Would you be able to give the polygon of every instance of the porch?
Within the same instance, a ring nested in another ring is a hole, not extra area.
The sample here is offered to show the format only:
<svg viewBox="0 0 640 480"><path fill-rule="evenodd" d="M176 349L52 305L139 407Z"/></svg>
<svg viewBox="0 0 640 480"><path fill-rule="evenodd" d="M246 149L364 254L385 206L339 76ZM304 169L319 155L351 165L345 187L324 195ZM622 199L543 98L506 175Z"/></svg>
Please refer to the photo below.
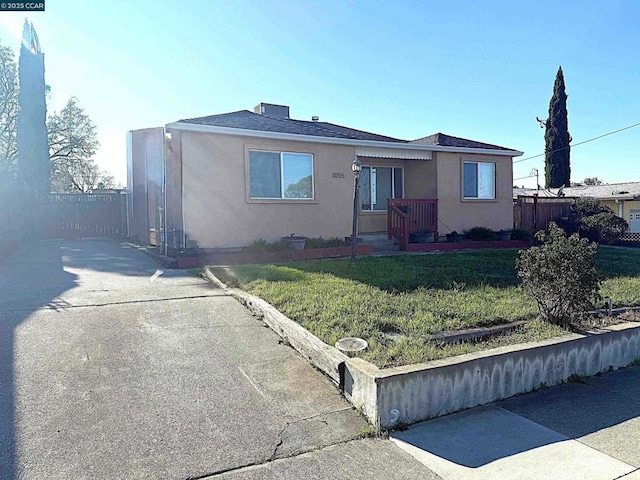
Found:
<svg viewBox="0 0 640 480"><path fill-rule="evenodd" d="M438 203L437 199L388 199L387 210L387 232L388 238L397 240L400 251L407 251L410 243L410 236L412 233L428 231L433 232L434 240L436 243L438 239Z"/></svg>

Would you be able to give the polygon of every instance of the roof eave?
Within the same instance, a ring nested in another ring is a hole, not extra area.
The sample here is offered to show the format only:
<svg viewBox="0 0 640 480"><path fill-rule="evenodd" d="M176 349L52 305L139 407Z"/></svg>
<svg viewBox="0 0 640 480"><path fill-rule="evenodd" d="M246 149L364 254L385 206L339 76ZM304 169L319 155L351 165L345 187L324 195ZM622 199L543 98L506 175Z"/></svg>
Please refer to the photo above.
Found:
<svg viewBox="0 0 640 480"><path fill-rule="evenodd" d="M185 122L173 122L165 126L165 128L186 131L206 133L212 133L284 140L300 141L314 143L334 144L358 146L381 147L421 151L487 154L513 157L523 155L523 152L515 150L501 150L459 147L447 147L435 145L420 145L408 143L349 139L330 137L274 132L196 124Z"/></svg>
<svg viewBox="0 0 640 480"><path fill-rule="evenodd" d="M623 195L618 195L598 196L594 196L599 200L633 200L637 197L632 194L626 195L627 194Z"/></svg>

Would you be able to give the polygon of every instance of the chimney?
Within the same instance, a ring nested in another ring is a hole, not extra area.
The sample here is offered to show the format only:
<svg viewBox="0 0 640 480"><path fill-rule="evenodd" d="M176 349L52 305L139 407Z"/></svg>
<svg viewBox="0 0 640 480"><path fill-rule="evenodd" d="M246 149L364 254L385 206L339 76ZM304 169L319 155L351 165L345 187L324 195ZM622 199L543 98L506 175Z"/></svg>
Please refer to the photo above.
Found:
<svg viewBox="0 0 640 480"><path fill-rule="evenodd" d="M289 107L287 106L265 103L259 103L254 109L254 113L271 116L273 117L289 119Z"/></svg>

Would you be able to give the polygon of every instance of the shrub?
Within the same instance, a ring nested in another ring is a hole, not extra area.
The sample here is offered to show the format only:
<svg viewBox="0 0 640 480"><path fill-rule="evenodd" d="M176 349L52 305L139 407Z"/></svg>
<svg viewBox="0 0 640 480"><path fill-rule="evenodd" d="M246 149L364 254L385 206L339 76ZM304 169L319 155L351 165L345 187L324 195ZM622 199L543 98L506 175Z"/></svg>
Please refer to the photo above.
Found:
<svg viewBox="0 0 640 480"><path fill-rule="evenodd" d="M292 246L289 243L281 241L273 242L268 242L263 239L259 239L252 242L249 246L245 247L245 251L252 253L266 252L270 252L287 251L292 250Z"/></svg>
<svg viewBox="0 0 640 480"><path fill-rule="evenodd" d="M491 241L496 239L496 234L490 229L485 227L477 226L463 232L467 239L475 241Z"/></svg>
<svg viewBox="0 0 640 480"><path fill-rule="evenodd" d="M511 239L514 240L522 240L526 241L531 239L532 237L531 232L528 232L530 231L524 229L514 228L511 232Z"/></svg>
<svg viewBox="0 0 640 480"><path fill-rule="evenodd" d="M577 233L582 237L599 243L610 244L615 243L628 228L628 223L623 219L615 215L613 211L596 199L587 197L577 199L575 204L571 206L571 209L568 215L558 220L558 225L562 228L569 234Z"/></svg>
<svg viewBox="0 0 640 480"><path fill-rule="evenodd" d="M562 326L567 326L584 312L590 310L599 298L600 280L595 268L594 257L597 251L597 245L575 234L568 237L562 229L552 222L549 226L548 233L542 231L537 233L536 237L542 244L519 252L516 262L517 272L525 292L533 298L537 304L541 317L548 322Z"/></svg>
<svg viewBox="0 0 640 480"><path fill-rule="evenodd" d="M308 238L305 244L305 249L325 248L330 247L337 247L346 246L347 244L344 240L337 237L326 239L322 237L316 237L314 238Z"/></svg>
<svg viewBox="0 0 640 480"><path fill-rule="evenodd" d="M268 242L266 240L262 239L256 239L258 240L254 240L251 244L246 247L245 246L246 251L253 253L262 252L267 251Z"/></svg>

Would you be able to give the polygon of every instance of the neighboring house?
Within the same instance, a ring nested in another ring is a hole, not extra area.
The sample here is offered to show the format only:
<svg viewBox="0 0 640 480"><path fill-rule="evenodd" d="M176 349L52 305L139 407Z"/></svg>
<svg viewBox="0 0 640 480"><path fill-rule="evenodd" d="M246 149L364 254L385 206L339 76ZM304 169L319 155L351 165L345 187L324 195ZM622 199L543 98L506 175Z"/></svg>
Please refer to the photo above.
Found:
<svg viewBox="0 0 640 480"><path fill-rule="evenodd" d="M246 110L183 120L162 127L131 131L128 138L128 187L132 194L129 210L131 236L140 241L156 244L165 243L170 247L226 248L244 246L259 238L272 241L291 234L308 236L341 237L350 235L352 226L353 186L352 162L357 157L362 163L358 232L387 232L387 199L404 199L408 202L429 199L437 206L437 230L442 234L482 225L495 230L512 228L512 157L522 155L521 151L450 136L440 133L412 141L398 139L319 121L294 120L289 117L289 107L262 103L252 112Z"/></svg>
<svg viewBox="0 0 640 480"><path fill-rule="evenodd" d="M600 200L603 204L607 206L618 216L626 220L629 225L629 232L640 233L640 182L628 182L626 183L619 183L595 185L587 185L568 187L563 188L562 194L566 197L591 197ZM518 195L529 196L536 192L536 189L530 189L514 188L513 193L515 199ZM557 197L558 189L540 189L539 194L540 197Z"/></svg>

